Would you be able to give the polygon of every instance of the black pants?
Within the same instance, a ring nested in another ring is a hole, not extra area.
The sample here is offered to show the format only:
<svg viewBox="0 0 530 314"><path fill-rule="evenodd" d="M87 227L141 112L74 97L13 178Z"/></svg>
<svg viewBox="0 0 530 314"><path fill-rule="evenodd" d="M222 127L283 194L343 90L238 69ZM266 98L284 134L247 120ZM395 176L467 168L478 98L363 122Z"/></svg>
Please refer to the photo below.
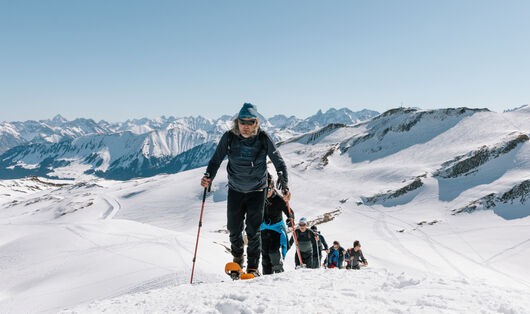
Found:
<svg viewBox="0 0 530 314"><path fill-rule="evenodd" d="M310 267L316 269L320 268L320 266L319 259L322 262L320 258L319 257L321 256L313 254L312 259L312 267Z"/></svg>
<svg viewBox="0 0 530 314"><path fill-rule="evenodd" d="M313 256L312 251L308 252L300 251L300 253L302 260L303 264L305 264L307 268L311 268L313 265ZM300 266L300 262L298 258L298 254L299 253L295 252L295 264L296 266Z"/></svg>
<svg viewBox="0 0 530 314"><path fill-rule="evenodd" d="M244 244L242 234L244 225L246 225L245 231L248 239L247 256L247 269L258 269L261 247L260 226L262 222L266 195L266 191L243 193L229 189L227 203L227 226L230 235L231 249L233 257L242 256L244 252Z"/></svg>
<svg viewBox="0 0 530 314"><path fill-rule="evenodd" d="M353 265L349 263L348 263L346 267L346 269L351 269L360 270L360 266L359 264Z"/></svg>
<svg viewBox="0 0 530 314"><path fill-rule="evenodd" d="M280 249L281 249L280 240L281 235L277 232L272 230L263 230L261 233L261 237L262 245L261 249L262 253L262 262L263 274L269 274L283 272L283 264Z"/></svg>

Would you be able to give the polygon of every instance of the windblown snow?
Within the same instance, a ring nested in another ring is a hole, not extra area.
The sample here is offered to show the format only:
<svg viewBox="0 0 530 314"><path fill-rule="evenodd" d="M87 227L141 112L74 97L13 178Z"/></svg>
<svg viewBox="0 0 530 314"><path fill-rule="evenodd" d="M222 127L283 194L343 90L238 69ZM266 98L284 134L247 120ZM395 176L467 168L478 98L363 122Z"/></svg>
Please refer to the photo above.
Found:
<svg viewBox="0 0 530 314"><path fill-rule="evenodd" d="M530 313L530 232L530 193L527 183L530 178L530 142L530 108L524 108L503 113L467 109L427 110L398 109L354 125L340 123L285 141L278 147L289 167L292 206L297 216L321 222L318 227L329 243L337 239L346 249L359 239L370 266L359 270L294 270L294 250L290 250L285 261L286 272L247 281L232 282L223 272L224 264L231 259L226 231L226 162L222 166L207 198L193 286L189 282L202 195L199 183L204 167L173 174L121 181L84 176L69 181L32 178L0 181L0 313L146 313L279 313L425 312L448 313ZM288 125L289 117L275 117L279 121Z"/></svg>

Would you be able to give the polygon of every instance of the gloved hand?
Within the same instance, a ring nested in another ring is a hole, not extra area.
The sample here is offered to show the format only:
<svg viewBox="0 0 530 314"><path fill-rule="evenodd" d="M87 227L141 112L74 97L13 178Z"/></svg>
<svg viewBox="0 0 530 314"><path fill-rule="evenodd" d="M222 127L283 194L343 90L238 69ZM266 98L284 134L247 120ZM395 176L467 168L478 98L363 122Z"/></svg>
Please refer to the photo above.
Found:
<svg viewBox="0 0 530 314"><path fill-rule="evenodd" d="M277 188L283 192L281 193L285 195L284 191L285 192L287 192L289 189L286 181L283 175L283 172L279 171L281 172L278 172Z"/></svg>
<svg viewBox="0 0 530 314"><path fill-rule="evenodd" d="M282 192L283 198L285 202L289 202L291 197L291 194L289 190L288 189L286 190L282 190Z"/></svg>

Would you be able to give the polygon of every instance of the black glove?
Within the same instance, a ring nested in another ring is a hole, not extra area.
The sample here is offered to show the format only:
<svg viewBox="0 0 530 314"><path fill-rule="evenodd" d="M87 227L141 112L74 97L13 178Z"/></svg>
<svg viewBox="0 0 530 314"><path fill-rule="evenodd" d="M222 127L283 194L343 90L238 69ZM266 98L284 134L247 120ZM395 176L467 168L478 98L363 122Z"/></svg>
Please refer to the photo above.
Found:
<svg viewBox="0 0 530 314"><path fill-rule="evenodd" d="M289 190L287 183L283 175L283 172L279 171L281 172L278 172L278 175L277 188L282 191L283 194L285 190L286 191Z"/></svg>
<svg viewBox="0 0 530 314"><path fill-rule="evenodd" d="M288 218L287 220L286 218L286 223L287 227L292 227L291 221L292 220Z"/></svg>

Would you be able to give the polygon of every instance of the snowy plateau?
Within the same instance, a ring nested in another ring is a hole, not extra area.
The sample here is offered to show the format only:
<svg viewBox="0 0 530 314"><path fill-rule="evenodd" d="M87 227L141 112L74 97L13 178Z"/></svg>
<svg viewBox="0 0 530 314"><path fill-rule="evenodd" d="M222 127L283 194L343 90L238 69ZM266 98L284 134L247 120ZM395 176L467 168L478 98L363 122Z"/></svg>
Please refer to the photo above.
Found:
<svg viewBox="0 0 530 314"><path fill-rule="evenodd" d="M264 127L272 134L288 167L292 197L291 204L297 215L316 224L329 243L337 239L346 249L359 239L369 266L358 271L339 269L294 269L294 250L290 249L284 262L286 272L245 281L231 281L223 272L225 263L231 260L226 224L226 161L222 164L206 201L193 286L189 283L203 191L199 182L219 135L230 127L231 115L217 120L201 118L168 118L135 120L122 123L95 122L88 120L69 121L59 116L49 121L0 124L0 278L0 313L530 313L530 106L524 106L501 114L484 109L455 108L431 110L396 108L380 114L367 112L361 117L345 110L335 110L304 119L280 116L264 120Z"/></svg>

